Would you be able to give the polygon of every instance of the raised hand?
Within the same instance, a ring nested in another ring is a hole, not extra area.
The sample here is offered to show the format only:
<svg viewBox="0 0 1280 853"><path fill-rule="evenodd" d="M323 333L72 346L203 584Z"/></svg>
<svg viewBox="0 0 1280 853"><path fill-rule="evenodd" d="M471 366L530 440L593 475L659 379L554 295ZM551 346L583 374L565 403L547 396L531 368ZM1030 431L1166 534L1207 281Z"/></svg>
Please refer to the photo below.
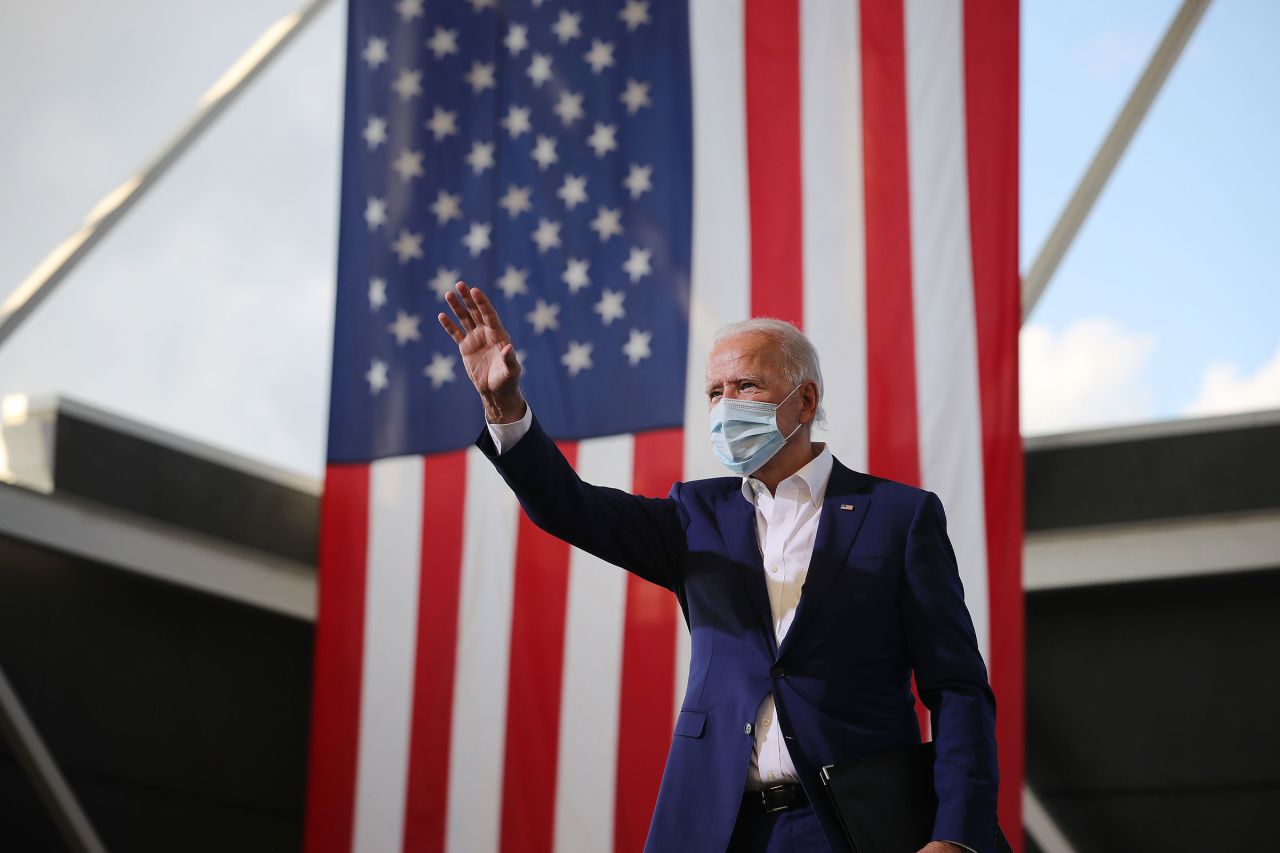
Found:
<svg viewBox="0 0 1280 853"><path fill-rule="evenodd" d="M466 371L482 400L488 421L492 423L509 423L520 419L525 413L525 403L517 385L521 369L509 337L493 305L480 290L459 281L445 299L456 319L456 323L442 312L437 315L439 323L457 345Z"/></svg>

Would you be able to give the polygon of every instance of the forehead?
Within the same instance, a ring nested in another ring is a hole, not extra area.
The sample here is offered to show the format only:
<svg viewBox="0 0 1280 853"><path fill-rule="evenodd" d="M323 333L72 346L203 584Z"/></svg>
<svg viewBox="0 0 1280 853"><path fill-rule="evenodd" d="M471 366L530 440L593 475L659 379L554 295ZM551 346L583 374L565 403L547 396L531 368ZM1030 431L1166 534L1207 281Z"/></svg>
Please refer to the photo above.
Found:
<svg viewBox="0 0 1280 853"><path fill-rule="evenodd" d="M714 345L708 357L706 375L708 385L748 375L775 375L781 371L779 346L771 336L755 331L723 339Z"/></svg>

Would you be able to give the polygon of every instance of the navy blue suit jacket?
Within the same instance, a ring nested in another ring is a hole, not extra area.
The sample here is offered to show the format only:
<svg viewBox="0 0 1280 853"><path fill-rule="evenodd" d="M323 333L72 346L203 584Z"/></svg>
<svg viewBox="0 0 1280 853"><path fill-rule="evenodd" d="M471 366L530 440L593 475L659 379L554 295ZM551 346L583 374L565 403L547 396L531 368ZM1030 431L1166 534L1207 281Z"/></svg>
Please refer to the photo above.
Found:
<svg viewBox="0 0 1280 853"><path fill-rule="evenodd" d="M550 534L675 592L691 633L690 671L645 849L657 851L724 851L739 809L755 738L751 732L759 705L771 691L791 756L833 851L848 851L818 776L822 766L921 741L910 684L913 671L921 698L931 711L936 750L935 781L939 802L933 838L960 842L982 853L992 849L998 778L994 732L994 701L967 608L940 501L932 493L853 471L836 461L827 487L811 562L793 623L780 647L775 639L752 506L741 493L741 478L731 477L676 483L666 499L646 498L582 482L535 419L529 433L500 457L486 431L477 442L512 488L532 521Z"/></svg>

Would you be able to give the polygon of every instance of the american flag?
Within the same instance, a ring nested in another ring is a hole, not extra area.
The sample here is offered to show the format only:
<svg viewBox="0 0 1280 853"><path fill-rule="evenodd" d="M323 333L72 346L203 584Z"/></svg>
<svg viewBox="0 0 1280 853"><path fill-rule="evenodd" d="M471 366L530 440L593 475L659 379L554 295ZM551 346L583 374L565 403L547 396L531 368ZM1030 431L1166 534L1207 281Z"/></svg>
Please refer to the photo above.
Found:
<svg viewBox="0 0 1280 853"><path fill-rule="evenodd" d="M1017 427L1017 6L1015 0L431 0L350 0L337 307L324 504L306 840L308 851L636 851L643 845L688 667L688 633L669 594L538 532L472 443L484 416L451 342L434 324L445 293L459 278L486 288L504 318L524 368L523 389L540 420L586 480L661 497L675 480L721 475L707 445L702 369L716 327L751 315L790 319L814 339L825 365L830 445L846 465L935 490L946 504L967 598L1000 703L1001 824L1018 828L1021 778L1021 450Z"/></svg>

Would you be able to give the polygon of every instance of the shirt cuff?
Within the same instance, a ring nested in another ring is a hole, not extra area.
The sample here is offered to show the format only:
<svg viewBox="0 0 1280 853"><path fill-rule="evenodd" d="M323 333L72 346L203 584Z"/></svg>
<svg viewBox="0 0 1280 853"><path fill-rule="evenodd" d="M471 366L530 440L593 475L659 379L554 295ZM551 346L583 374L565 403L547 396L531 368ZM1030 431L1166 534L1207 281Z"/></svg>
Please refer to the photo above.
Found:
<svg viewBox="0 0 1280 853"><path fill-rule="evenodd" d="M494 444L497 455L501 455L514 447L529 430L532 423L532 411L530 406L526 404L526 411L523 417L518 421L505 424L486 423L491 438Z"/></svg>
<svg viewBox="0 0 1280 853"><path fill-rule="evenodd" d="M959 842L955 841L949 841L945 839L940 839L940 840L950 844L954 845L972 853L977 853L973 849Z"/></svg>

